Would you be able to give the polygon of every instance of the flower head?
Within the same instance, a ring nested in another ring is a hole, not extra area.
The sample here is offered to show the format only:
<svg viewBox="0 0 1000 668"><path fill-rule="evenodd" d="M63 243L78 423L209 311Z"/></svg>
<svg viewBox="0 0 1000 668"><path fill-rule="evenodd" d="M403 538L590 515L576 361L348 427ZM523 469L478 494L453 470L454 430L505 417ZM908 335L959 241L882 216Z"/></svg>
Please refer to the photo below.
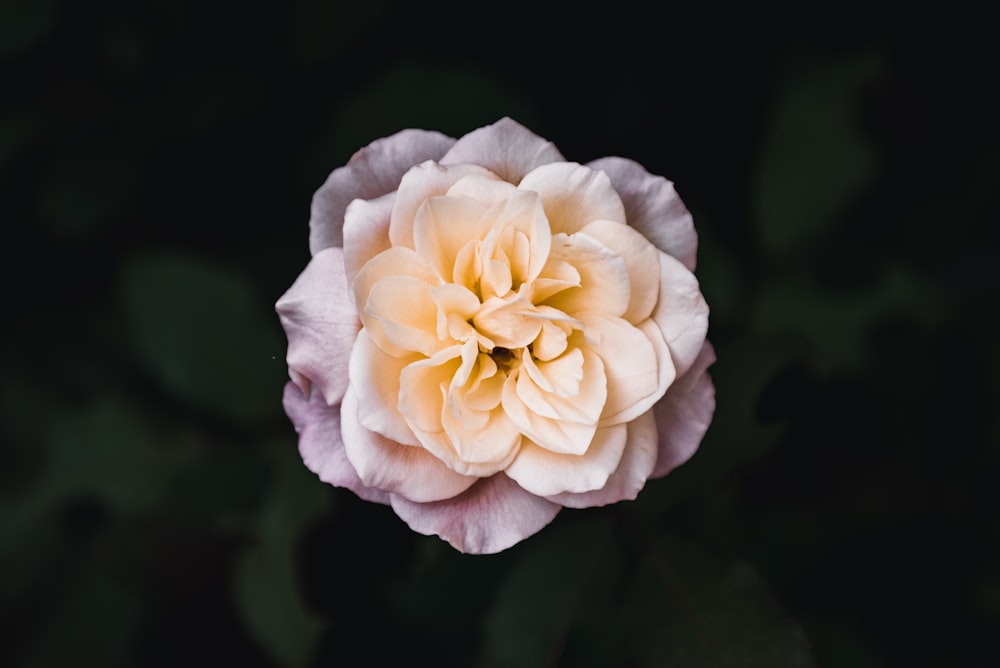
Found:
<svg viewBox="0 0 1000 668"><path fill-rule="evenodd" d="M310 227L311 262L276 306L289 339L285 407L298 432L304 463L324 480L373 501L389 504L416 532L439 535L461 551L483 553L500 551L544 528L563 507L599 506L635 497L648 479L662 476L694 454L714 412L714 389L706 371L715 355L706 338L708 309L693 274L697 239L690 216L670 182L623 158L606 158L584 165L566 161L553 145L507 118L455 140L434 132L409 129L370 144L330 176L314 197Z"/></svg>

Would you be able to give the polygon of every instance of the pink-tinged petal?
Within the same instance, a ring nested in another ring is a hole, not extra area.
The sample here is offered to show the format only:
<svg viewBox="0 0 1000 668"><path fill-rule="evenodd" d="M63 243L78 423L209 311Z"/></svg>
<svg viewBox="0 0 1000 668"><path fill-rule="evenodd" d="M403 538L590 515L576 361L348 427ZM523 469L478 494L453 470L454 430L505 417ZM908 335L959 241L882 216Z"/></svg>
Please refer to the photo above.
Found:
<svg viewBox="0 0 1000 668"><path fill-rule="evenodd" d="M659 434L659 452L654 470L651 477L655 478L663 476L689 459L697 449L712 419L715 407L715 388L706 369L716 360L713 347L706 341L695 362L684 376L677 379L660 402L653 408Z"/></svg>
<svg viewBox="0 0 1000 668"><path fill-rule="evenodd" d="M553 234L560 233L570 234L578 231L595 220L606 220L622 224L626 222L625 209L607 174L576 163L560 162L541 166L526 175L519 185L519 189L537 192L541 200Z"/></svg>
<svg viewBox="0 0 1000 668"><path fill-rule="evenodd" d="M546 497L566 507L579 508L602 506L625 500L634 500L652 474L657 457L658 448L656 424L652 409L626 425L627 431L627 439L622 457L617 467L602 487L584 493L564 493Z"/></svg>
<svg viewBox="0 0 1000 668"><path fill-rule="evenodd" d="M456 141L440 133L414 129L408 129L371 143L354 154L348 164L333 171L315 194L312 201L310 223L310 250L313 255L326 248L343 246L344 212L354 199L373 199L396 190L404 173L413 166L428 160L438 160Z"/></svg>
<svg viewBox="0 0 1000 668"><path fill-rule="evenodd" d="M414 247L418 256L436 271L443 281L450 282L454 276L456 260L463 247L471 240L482 239L489 230L491 221L483 218L488 208L483 204L467 197L434 197L426 200L417 212L414 221Z"/></svg>
<svg viewBox="0 0 1000 668"><path fill-rule="evenodd" d="M562 506L527 492L502 473L481 480L463 493L451 499L430 503L414 503L394 494L390 499L394 510L414 531L427 535L438 535L461 552L477 554L492 554L506 549L541 530L555 518Z"/></svg>
<svg viewBox="0 0 1000 668"><path fill-rule="evenodd" d="M607 380L607 398L601 416L601 425L606 426L627 422L646 412L661 398L667 386L661 386L658 374L658 359L653 342L639 329L624 320L599 313L586 313L578 315L584 326L585 337L579 345L590 349L604 360L604 367Z"/></svg>
<svg viewBox="0 0 1000 668"><path fill-rule="evenodd" d="M388 233L390 216L395 196L393 192L371 200L356 199L346 208L343 232L344 238L344 261L348 284L353 285L356 275L366 263L380 253L391 248Z"/></svg>
<svg viewBox="0 0 1000 668"><path fill-rule="evenodd" d="M624 204L628 223L662 251L680 260L690 270L694 272L698 239L691 215L675 191L674 184L663 177L651 175L640 165L634 161L618 157L607 157L588 163L588 167L606 172Z"/></svg>
<svg viewBox="0 0 1000 668"><path fill-rule="evenodd" d="M482 166L509 182L517 184L528 173L541 165L564 161L563 157L551 142L543 139L510 118L503 118L494 124L478 129L460 138L439 162L443 164L454 164L467 163Z"/></svg>
<svg viewBox="0 0 1000 668"><path fill-rule="evenodd" d="M462 196L471 198L490 206L500 203L516 192L516 186L501 179L491 172L486 171L486 174L470 173L463 176L450 187L446 194L450 196ZM469 169L472 165L456 166L449 168L455 170L460 167Z"/></svg>
<svg viewBox="0 0 1000 668"><path fill-rule="evenodd" d="M406 357L396 357L386 354L375 344L365 329L358 334L350 359L349 373L351 389L359 398L358 418L362 426L387 438L405 445L420 445L399 409L400 379L403 369L412 362L423 358L419 354Z"/></svg>
<svg viewBox="0 0 1000 668"><path fill-rule="evenodd" d="M349 489L363 499L384 504L389 504L389 495L381 490L366 487L347 457L341 432L341 406L329 406L319 392L314 392L308 400L295 384L290 382L285 386L283 400L284 408L299 436L299 450L305 465L323 481L332 485Z"/></svg>
<svg viewBox="0 0 1000 668"><path fill-rule="evenodd" d="M527 440L523 442L518 455L506 470L507 475L529 492L546 497L564 493L582 493L602 488L607 482L609 477L619 466L627 442L627 430L625 425L616 425L608 428L598 429L587 451L580 455L554 453Z"/></svg>
<svg viewBox="0 0 1000 668"><path fill-rule="evenodd" d="M660 288L658 302L651 316L661 330L671 353L678 377L686 373L701 350L707 334L709 309L695 277L680 261L664 253L660 253Z"/></svg>
<svg viewBox="0 0 1000 668"><path fill-rule="evenodd" d="M650 316L658 300L660 279L659 252L648 240L633 228L610 221L600 220L589 224L580 231L596 239L622 257L625 261L630 281L630 298L627 309L621 317L631 323L638 324Z"/></svg>
<svg viewBox="0 0 1000 668"><path fill-rule="evenodd" d="M541 275L546 278L555 272L565 275L562 265L566 263L573 267L579 275L579 285L566 288L546 298L543 303L553 307L571 316L581 311L598 310L613 316L622 316L630 303L630 279L625 259L593 237L583 233L577 233L572 235L558 234L553 237L549 260Z"/></svg>
<svg viewBox="0 0 1000 668"><path fill-rule="evenodd" d="M422 447L399 444L363 427L357 418L358 398L350 389L344 397L341 414L342 432L346 455L364 486L403 496L414 502L437 501L450 498L466 490L476 481L477 477L459 475Z"/></svg>
<svg viewBox="0 0 1000 668"><path fill-rule="evenodd" d="M392 245L414 248L414 223L417 211L428 198L446 195L453 186L467 176L472 176L484 179L499 181L499 177L486 169L473 165L442 165L432 162L426 162L411 168L401 179L392 210L389 235Z"/></svg>
<svg viewBox="0 0 1000 668"><path fill-rule="evenodd" d="M347 371L350 352L360 327L357 314L347 286L342 249L330 248L315 255L291 288L277 301L276 308L288 339L287 362L292 378L308 397L313 383L317 386L331 405L340 401L347 387Z"/></svg>

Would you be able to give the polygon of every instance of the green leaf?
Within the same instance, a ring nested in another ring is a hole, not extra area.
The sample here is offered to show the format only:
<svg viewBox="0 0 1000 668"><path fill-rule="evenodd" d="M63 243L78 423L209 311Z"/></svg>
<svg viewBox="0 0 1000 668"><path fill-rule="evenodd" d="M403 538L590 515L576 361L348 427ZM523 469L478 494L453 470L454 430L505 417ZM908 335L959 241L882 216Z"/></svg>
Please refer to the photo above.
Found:
<svg viewBox="0 0 1000 668"><path fill-rule="evenodd" d="M682 666L686 668L813 668L815 664L809 644L798 624L791 620L758 574L747 564L721 555L699 543L681 537L666 537L651 542L632 582L625 614L631 649L639 666Z"/></svg>
<svg viewBox="0 0 1000 668"><path fill-rule="evenodd" d="M875 177L880 163L880 154L859 128L860 92L885 68L879 53L864 53L825 67L814 67L804 72L777 101L772 124L766 136L756 177L754 210L764 248L769 254L782 255L806 245L817 243L846 212Z"/></svg>
<svg viewBox="0 0 1000 668"><path fill-rule="evenodd" d="M281 443L280 451L275 449L272 465L277 477L257 519L257 543L242 554L236 566L235 581L235 594L243 621L254 635L283 667L296 668L309 665L314 655L323 625L305 608L297 579L295 548L302 529L327 507L326 486L320 485L302 464L293 447Z"/></svg>
<svg viewBox="0 0 1000 668"><path fill-rule="evenodd" d="M564 517L519 548L519 560L499 592L495 603L486 620L484 651L479 665L485 668L496 666L527 668L556 665L568 652L576 655L575 629L594 627L593 619L604 620L606 610L611 606L621 578L621 565L609 525L595 518L571 522L569 517ZM602 649L600 656L610 657L616 654L616 627L605 625L598 625L598 631L606 631L604 636L591 636ZM574 665L601 665L600 657L591 652L588 663Z"/></svg>
<svg viewBox="0 0 1000 668"><path fill-rule="evenodd" d="M256 294L244 277L225 268L183 256L156 254L136 257L126 266L121 279L123 305L132 331L136 351L143 365L167 391L181 401L239 422L253 424L274 417L280 410L280 393L285 375L284 347L270 301Z"/></svg>

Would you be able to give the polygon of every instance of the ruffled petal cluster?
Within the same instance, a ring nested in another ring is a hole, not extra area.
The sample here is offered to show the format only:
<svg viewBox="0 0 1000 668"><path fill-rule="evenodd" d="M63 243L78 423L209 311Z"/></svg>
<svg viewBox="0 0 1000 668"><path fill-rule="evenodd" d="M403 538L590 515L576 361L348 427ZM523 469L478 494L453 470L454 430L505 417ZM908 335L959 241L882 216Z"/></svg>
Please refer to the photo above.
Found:
<svg viewBox="0 0 1000 668"><path fill-rule="evenodd" d="M623 158L607 158L585 165L566 161L554 146L508 118L454 140L434 132L407 130L370 144L332 174L314 198L310 228L311 262L276 306L289 339L285 408L298 432L303 460L323 481L350 489L364 499L388 504L417 532L439 535L459 550L476 553L500 552L550 523L561 508L599 506L635 497L648 479L664 475L693 455L714 413L714 389L707 372L715 354L706 339L709 312L694 274L697 238L690 216L670 182Z"/></svg>

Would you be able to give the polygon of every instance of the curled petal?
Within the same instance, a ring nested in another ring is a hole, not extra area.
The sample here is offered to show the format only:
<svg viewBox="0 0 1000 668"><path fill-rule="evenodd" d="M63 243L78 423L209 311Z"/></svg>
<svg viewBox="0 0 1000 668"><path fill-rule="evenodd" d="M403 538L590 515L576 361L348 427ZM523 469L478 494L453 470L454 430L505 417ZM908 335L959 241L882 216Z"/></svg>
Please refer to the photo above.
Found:
<svg viewBox="0 0 1000 668"><path fill-rule="evenodd" d="M706 341L695 361L685 375L677 379L660 402L653 408L659 434L659 452L652 478L662 477L689 459L697 449L711 421L715 407L715 388L706 369L716 360L713 347Z"/></svg>
<svg viewBox="0 0 1000 668"><path fill-rule="evenodd" d="M428 198L446 195L452 187L466 176L470 176L499 181L498 177L482 167L470 164L445 166L429 161L415 166L403 175L398 188L392 209L389 236L392 245L414 248L414 223L417 211Z"/></svg>
<svg viewBox="0 0 1000 668"><path fill-rule="evenodd" d="M709 309L694 275L682 265L680 261L662 252L660 258L660 286L659 299L651 317L660 328L671 354L678 377L686 373L701 350L707 334Z"/></svg>
<svg viewBox="0 0 1000 668"><path fill-rule="evenodd" d="M342 249L330 248L316 254L292 286L277 302L276 309L288 338L287 361L292 379L308 397L313 382L331 405L340 401L347 387L347 371L351 348L360 328L358 317L347 287Z"/></svg>
<svg viewBox="0 0 1000 668"><path fill-rule="evenodd" d="M400 379L403 369L413 362L423 358L418 353L405 357L395 357L387 354L376 345L366 330L362 330L358 335L351 353L349 371L351 388L359 398L358 418L362 426L391 440L407 445L419 445L418 441L399 409Z"/></svg>
<svg viewBox="0 0 1000 668"><path fill-rule="evenodd" d="M430 285L420 279L408 276L386 276L377 282L370 291L364 310L366 320L377 320L381 326L381 332L372 329L373 340L383 349L394 349L421 353L429 357L447 344L438 338L437 316L438 310Z"/></svg>
<svg viewBox="0 0 1000 668"><path fill-rule="evenodd" d="M541 199L553 233L575 233L594 220L609 220L623 225L626 221L625 209L607 174L576 163L559 162L541 166L526 175L519 185L519 189L537 192Z"/></svg>
<svg viewBox="0 0 1000 668"><path fill-rule="evenodd" d="M588 337L579 344L587 347L602 358L607 379L607 399L603 409L601 425L605 426L629 421L647 411L662 396L667 386L660 382L657 354L654 344L644 332L622 319L607 316L600 313L587 313L579 315Z"/></svg>
<svg viewBox="0 0 1000 668"><path fill-rule="evenodd" d="M438 285L441 281L432 268L422 261L413 250L403 247L393 247L375 257L363 266L354 281L353 290L354 301L360 310L359 315L365 328L384 351L393 356L405 356L413 352L393 345L384 332L382 323L378 318L368 314L366 310L370 294L376 284L387 277L402 276L418 279L432 286Z"/></svg>
<svg viewBox="0 0 1000 668"><path fill-rule="evenodd" d="M694 272L698 239L691 215L675 191L673 183L662 177L649 174L643 167L634 161L618 157L607 157L588 163L591 168L605 172L624 203L628 224L637 230L660 250L676 258L690 270Z"/></svg>
<svg viewBox="0 0 1000 668"><path fill-rule="evenodd" d="M648 240L631 227L600 219L585 226L582 232L598 240L623 258L628 272L630 284L630 297L627 309L620 317L636 325L650 316L658 300L660 279L659 260L659 252Z"/></svg>
<svg viewBox="0 0 1000 668"><path fill-rule="evenodd" d="M502 405L507 414L522 433L538 445L554 452L580 455L586 451L592 441L607 394L604 366L599 357L589 351L583 351L584 363L580 391L575 397L565 398L543 392L531 379L527 373L521 372L509 375L503 389Z"/></svg>
<svg viewBox="0 0 1000 668"><path fill-rule="evenodd" d="M414 503L394 494L390 499L394 510L413 530L426 535L438 535L461 552L480 554L496 553L506 549L539 531L554 519L562 506L527 492L504 474L500 473L491 477L482 479L460 495L447 500L430 503Z"/></svg>
<svg viewBox="0 0 1000 668"><path fill-rule="evenodd" d="M581 455L554 453L529 441L523 443L518 455L506 469L506 473L525 489L540 496L551 496L564 493L581 493L599 489L605 486L609 477L618 467L626 447L627 435L626 425L616 425L611 427L598 429L588 449Z"/></svg>
<svg viewBox="0 0 1000 668"><path fill-rule="evenodd" d="M357 396L349 389L342 404L341 419L344 445L347 457L363 484L368 487L399 495L416 502L436 501L453 497L469 488L478 478L457 474L424 449L417 446L401 445L363 427L357 418L358 402Z"/></svg>
<svg viewBox="0 0 1000 668"><path fill-rule="evenodd" d="M566 507L581 508L607 505L624 500L634 500L652 474L657 460L658 447L656 423L652 409L625 425L621 425L627 429L627 438L622 457L615 470L601 487L588 491L579 493L567 492L546 497Z"/></svg>
<svg viewBox="0 0 1000 668"><path fill-rule="evenodd" d="M349 489L363 499L384 504L389 504L389 495L383 491L365 486L347 456L341 432L341 406L329 406L319 392L314 392L308 399L294 383L288 382L284 388L283 405L299 436L299 450L305 465L323 481L335 486Z"/></svg>
<svg viewBox="0 0 1000 668"><path fill-rule="evenodd" d="M460 138L440 160L441 164L471 163L485 167L508 182L517 183L528 173L540 165L564 161L563 157L551 142L543 139L510 118L503 118L494 124L478 129Z"/></svg>
<svg viewBox="0 0 1000 668"><path fill-rule="evenodd" d="M396 190L404 173L414 165L443 156L456 141L438 132L408 129L374 142L356 152L346 165L333 171L315 194L312 201L310 223L310 251L314 255L327 247L343 247L344 212L354 199L373 199Z"/></svg>
<svg viewBox="0 0 1000 668"><path fill-rule="evenodd" d="M441 280L450 281L453 277L457 258L464 247L470 240L483 238L489 229L491 220L483 217L487 210L485 205L470 198L462 197L436 197L428 199L418 210L414 222L414 247L418 256L436 271Z"/></svg>
<svg viewBox="0 0 1000 668"><path fill-rule="evenodd" d="M558 271L560 280L568 273L562 263L570 265L579 275L579 285L563 289L546 298L544 303L572 316L579 311L598 310L612 316L622 316L630 303L630 277L624 259L614 251L587 234L578 233L571 235L559 234L554 237L548 263L541 276L547 278Z"/></svg>

